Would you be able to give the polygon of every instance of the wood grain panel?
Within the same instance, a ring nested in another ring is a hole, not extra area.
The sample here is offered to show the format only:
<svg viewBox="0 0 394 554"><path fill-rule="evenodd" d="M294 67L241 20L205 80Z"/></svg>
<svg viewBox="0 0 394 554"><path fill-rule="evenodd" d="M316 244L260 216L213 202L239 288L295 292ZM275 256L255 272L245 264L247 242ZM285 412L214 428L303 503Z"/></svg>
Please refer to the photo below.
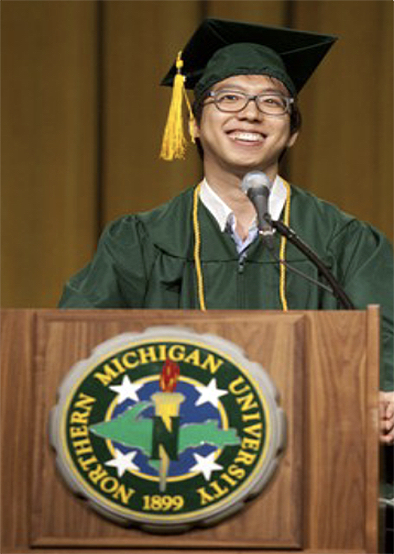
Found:
<svg viewBox="0 0 394 554"><path fill-rule="evenodd" d="M379 349L380 341L379 337L380 317L379 306L370 306L368 309L368 318L366 331L367 353L366 393L365 428L366 438L365 461L365 476L366 496L365 515L366 519L365 532L365 540L367 552L373 552L378 550L377 546L378 528L378 519L376 513L376 503L375 499L379 497L379 467L375 460L379 458L379 443L377 439L378 433L378 417L377 392L379 389L379 376L380 354Z"/></svg>
<svg viewBox="0 0 394 554"><path fill-rule="evenodd" d="M392 238L393 234L393 166L392 162L393 142L393 2L338 1L332 2L323 0L318 2L302 1L294 2L293 12L294 16L293 23L296 28L337 35L339 39L300 95L300 104L304 119L303 128L290 157L290 178L296 183L321 197L337 204L344 210L375 225Z"/></svg>
<svg viewBox="0 0 394 554"><path fill-rule="evenodd" d="M2 401L1 405L3 450L2 455L2 553L7 554L81 554L86 551L83 528L92 554L115 554L115 546L153 554L161 550L171 554L194 546L194 552L246 554L251 551L272 554L272 534L261 547L260 523L263 530L266 519L277 528L277 536L290 536L302 541L302 551L306 554L337 553L372 554L377 552L378 431L378 369L379 365L378 310L375 306L366 312L306 312L283 314L252 312L210 312L213 331L237 342L245 333L245 327L239 327L239 317L246 317L252 331L245 345L247 355L252 359L259 360L272 375L282 395L282 404L289 418L289 441L285 456L275 477L261 497L247 505L244 512L211 530L194 531L184 536L158 539L136 531L126 531L98 517L68 491L55 471L53 455L48 445L46 424L49 408L54 405L58 382L74 362L88 355L92 346L124 330L142 330L146 324L179 324L180 312L74 311L59 312L11 310L2 312ZM188 325L205 332L205 314L198 312L181 312ZM290 325L274 330L278 317ZM297 362L295 374L287 370L292 359ZM299 374L304 360L308 368L302 380ZM300 552L288 543L286 552ZM261 337L269 348L260 349L259 344ZM235 325L232 331L226 331L228 321ZM61 345L60 356L54 356L57 345ZM131 316L136 316L135 323L130 327ZM35 326L36 316L39 322L39 332ZM303 350L304 338L308 347Z"/></svg>
<svg viewBox="0 0 394 554"><path fill-rule="evenodd" d="M308 432L308 495L310 506L314 506L313 513L309 512L308 529L308 545L312 548L339 550L346 544L348 548L359 549L365 548L365 510L368 479L372 480L369 486L377 485L376 476L372 470L366 478L365 446L368 439L371 413L362 409L367 393L366 386L371 384L367 371L367 360L359 345L368 341L365 313L342 312L340 320L335 312L322 312L317 319L312 316L311 321L309 344L308 374L306 378L308 383L307 403L308 407L307 422ZM375 385L368 393L376 418L377 400L377 380ZM368 368L375 380L378 373L377 359ZM377 461L376 445L370 455ZM377 524L377 509L374 520ZM376 428L374 436L377 442ZM365 331L360 335L360 328ZM376 355L371 349L371 356Z"/></svg>
<svg viewBox="0 0 394 554"><path fill-rule="evenodd" d="M149 548L130 548L130 545L122 548L89 548L71 548L63 547L54 549L50 548L35 548L29 551L24 548L3 551L2 554L26 554L29 552L36 554L116 554L123 553L128 551L134 554L167 554L182 554L189 551L193 554L277 554L282 551L285 554L300 554L300 552L307 554L328 554L328 550L314 549L296 550L290 549L280 550L247 548L247 549L240 548L235 549L209 548L194 548L188 551L187 544L187 539L185 536L183 546L178 548L165 548L166 541L164 537L161 547ZM366 550L346 550L342 549L339 551L333 551L337 554L366 554ZM376 549L370 554L377 554Z"/></svg>
<svg viewBox="0 0 394 554"><path fill-rule="evenodd" d="M2 142L2 301L4 307L36 307L55 306L64 280L91 255L95 242L95 209L94 188L96 163L95 152L95 2L17 2L3 1L2 7L2 133L8 138Z"/></svg>
<svg viewBox="0 0 394 554"><path fill-rule="evenodd" d="M31 512L30 489L32 470L32 436L31 407L33 396L33 331L34 313L30 311L21 311L10 310L2 311L1 324L1 448L1 474L2 478L1 489L2 498L1 525L2 530L1 551L7 550L18 545L28 545L30 527L29 522Z"/></svg>
<svg viewBox="0 0 394 554"><path fill-rule="evenodd" d="M198 332L211 332L242 345L250 358L263 364L272 375L282 395L283 407L288 418L288 438L285 456L275 478L266 491L235 517L212 528L192 531L187 534L188 547L252 548L275 546L300 548L302 540L301 480L302 457L302 379L303 351L302 316L289 317L276 326L272 317L259 318L245 327L244 314L235 316L199 317L192 315L182 317L182 323L190 326ZM178 322L179 316L167 316L164 320L144 312L138 312L133 316L119 320L108 315L104 319L95 317L93 321L82 315L76 323L75 316L53 315L39 317L38 332L39 338L36 381L37 417L35 440L35 458L32 531L34 547L108 546L162 546L162 537L151 536L136 530L124 529L101 519L68 492L55 472L53 455L47 443L47 425L49 410L54 404L59 380L76 361L87 356L94 345L122 332L143 330L146 326ZM184 537L167 536L166 547L184 545ZM56 501L57 510L53 510Z"/></svg>

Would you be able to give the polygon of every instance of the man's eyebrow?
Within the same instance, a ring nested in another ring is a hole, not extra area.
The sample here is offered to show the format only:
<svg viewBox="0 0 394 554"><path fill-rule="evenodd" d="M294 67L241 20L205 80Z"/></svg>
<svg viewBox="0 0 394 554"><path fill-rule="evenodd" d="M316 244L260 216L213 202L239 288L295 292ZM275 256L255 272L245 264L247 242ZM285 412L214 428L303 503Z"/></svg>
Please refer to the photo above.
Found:
<svg viewBox="0 0 394 554"><path fill-rule="evenodd" d="M220 86L215 90L218 91L232 91L232 90L236 91L247 92L248 91L247 87L234 83L228 83L228 84ZM275 87L269 86L271 87L263 87L260 92L256 93L258 94L269 93L280 93L286 96L286 92L280 87Z"/></svg>

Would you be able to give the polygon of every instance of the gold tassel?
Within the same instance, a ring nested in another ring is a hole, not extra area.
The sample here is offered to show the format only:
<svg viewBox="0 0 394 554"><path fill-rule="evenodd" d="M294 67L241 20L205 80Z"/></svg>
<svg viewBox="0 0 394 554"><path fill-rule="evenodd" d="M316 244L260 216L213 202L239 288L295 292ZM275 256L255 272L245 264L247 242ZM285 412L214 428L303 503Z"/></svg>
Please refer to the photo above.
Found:
<svg viewBox="0 0 394 554"><path fill-rule="evenodd" d="M178 52L176 64L177 72L174 78L172 97L166 124L164 132L160 157L167 161L171 161L175 159L184 159L186 150L187 142L184 135L184 129L182 105L183 96L186 101L190 116L190 130L192 127L193 117L191 108L185 88L185 78L181 71L184 62L181 58L182 52Z"/></svg>

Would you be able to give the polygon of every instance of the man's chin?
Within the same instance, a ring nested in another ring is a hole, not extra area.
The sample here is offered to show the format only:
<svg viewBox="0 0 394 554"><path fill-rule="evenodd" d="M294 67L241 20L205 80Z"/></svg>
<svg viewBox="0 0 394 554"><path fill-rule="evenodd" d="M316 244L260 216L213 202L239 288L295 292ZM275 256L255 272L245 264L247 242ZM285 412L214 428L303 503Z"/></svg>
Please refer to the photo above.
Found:
<svg viewBox="0 0 394 554"><path fill-rule="evenodd" d="M246 162L244 159L243 161L232 165L232 172L242 178L246 173L253 171L260 171L266 174L270 179L274 179L278 171L278 165L266 164L259 162Z"/></svg>

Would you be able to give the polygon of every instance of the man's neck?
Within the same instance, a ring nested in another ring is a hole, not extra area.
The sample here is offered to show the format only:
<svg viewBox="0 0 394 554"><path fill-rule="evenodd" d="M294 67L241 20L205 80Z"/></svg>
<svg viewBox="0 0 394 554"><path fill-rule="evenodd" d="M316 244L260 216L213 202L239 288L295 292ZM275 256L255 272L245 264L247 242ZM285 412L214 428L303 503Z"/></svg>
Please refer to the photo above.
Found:
<svg viewBox="0 0 394 554"><path fill-rule="evenodd" d="M219 174L216 172L213 174L207 169L205 177L210 186L214 191L227 205L233 212L235 216L237 224L236 228L239 235L243 239L247 236L251 223L256 218L256 212L253 205L241 189L242 177L232 174ZM270 174L270 178L275 179L276 175L272 177Z"/></svg>

